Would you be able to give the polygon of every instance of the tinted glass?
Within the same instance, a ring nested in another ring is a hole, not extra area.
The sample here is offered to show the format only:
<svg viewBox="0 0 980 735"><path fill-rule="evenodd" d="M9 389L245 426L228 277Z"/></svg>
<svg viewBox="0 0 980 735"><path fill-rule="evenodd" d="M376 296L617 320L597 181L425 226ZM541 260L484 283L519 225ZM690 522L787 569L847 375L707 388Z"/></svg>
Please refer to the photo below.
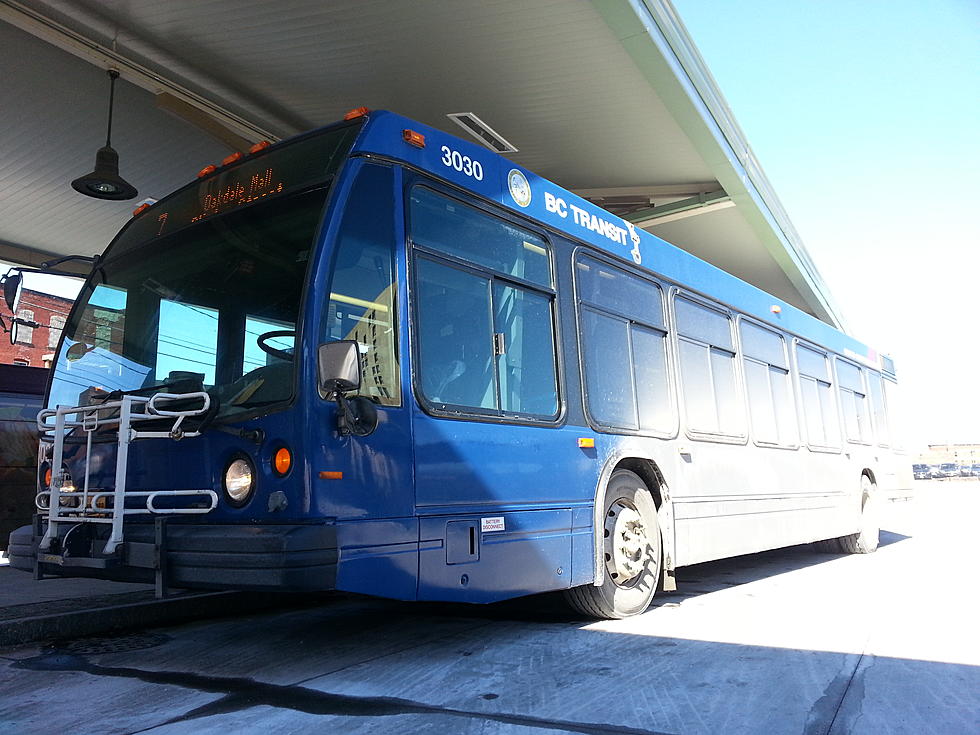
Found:
<svg viewBox="0 0 980 735"><path fill-rule="evenodd" d="M666 358L666 335L662 332L633 325L631 330L636 390L640 429L667 432L674 428L673 408L671 403Z"/></svg>
<svg viewBox="0 0 980 735"><path fill-rule="evenodd" d="M788 369L788 364L783 343L783 339L781 335L746 321L741 321L740 326L742 345L744 355L772 365Z"/></svg>
<svg viewBox="0 0 980 735"><path fill-rule="evenodd" d="M658 326L664 326L663 308L660 288L654 284L615 267L584 255L580 255L576 264L577 287L580 300L642 323Z"/></svg>
<svg viewBox="0 0 980 735"><path fill-rule="evenodd" d="M802 345L797 345L797 360L800 373L810 376L829 383L830 379L827 362L825 354L816 351Z"/></svg>
<svg viewBox="0 0 980 735"><path fill-rule="evenodd" d="M547 287L552 284L549 251L546 241L505 221L423 187L416 187L411 192L410 210L412 239L417 244L452 255L503 274L515 277Z"/></svg>
<svg viewBox="0 0 980 735"><path fill-rule="evenodd" d="M857 393L864 394L865 391L861 377L861 370L857 367L849 363L837 360L838 381L840 386L847 388Z"/></svg>
<svg viewBox="0 0 980 735"><path fill-rule="evenodd" d="M675 301L675 313L678 332L683 335L734 352L729 317L725 314L679 296Z"/></svg>
<svg viewBox="0 0 980 735"><path fill-rule="evenodd" d="M557 414L558 406L555 373L555 353L553 339L550 297L521 288L494 283L493 295L495 330L498 335L498 344L504 351L498 357L498 375L501 411L551 416Z"/></svg>
<svg viewBox="0 0 980 735"><path fill-rule="evenodd" d="M631 361L627 321L598 313L584 308L581 313L582 340L584 348L584 362L589 412L595 421L607 426L633 429L638 428L631 372Z"/></svg>
<svg viewBox="0 0 980 735"><path fill-rule="evenodd" d="M419 257L417 264L417 292L419 335L419 374L423 395L434 404L466 406L485 409L496 409L496 396L494 382L494 358L491 321L490 280Z"/></svg>
<svg viewBox="0 0 980 735"><path fill-rule="evenodd" d="M394 217L393 174L390 168L368 164L359 173L349 195L336 243L330 294L319 341L352 340L358 341L361 358L362 385L359 394L372 398L381 405L396 406L401 404L400 376L397 349L397 291L394 263Z"/></svg>
<svg viewBox="0 0 980 735"><path fill-rule="evenodd" d="M788 371L773 367L769 371L770 384L772 389L773 403L775 412L779 443L783 445L795 446L799 439L799 432L796 408L790 382L790 375Z"/></svg>
<svg viewBox="0 0 980 735"><path fill-rule="evenodd" d="M681 376L682 378L684 403L686 410L688 428L694 431L710 433L717 433L719 429L718 415L716 411L711 371L711 364L708 347L685 340L679 340Z"/></svg>
<svg viewBox="0 0 980 735"><path fill-rule="evenodd" d="M770 382L769 367L758 362L745 360L745 375L749 400L749 407L753 436L756 441L775 444L779 442L779 435L773 398Z"/></svg>
<svg viewBox="0 0 980 735"><path fill-rule="evenodd" d="M257 365L258 334L246 334L247 317L294 333L310 254L322 213L326 190L322 188L293 196L276 198L197 223L174 234L112 257L97 270L98 283L88 283L79 296L81 305L65 328L66 335L55 366L49 405L78 405L80 393L91 387L113 390L153 392L175 384L179 392L208 389L218 401L222 417L285 401L292 395L295 371L291 353L275 356L265 352Z"/></svg>
<svg viewBox="0 0 980 735"><path fill-rule="evenodd" d="M884 445L888 445L890 440L888 424L881 377L876 373L868 373L870 393L874 418L875 431L878 443Z"/></svg>

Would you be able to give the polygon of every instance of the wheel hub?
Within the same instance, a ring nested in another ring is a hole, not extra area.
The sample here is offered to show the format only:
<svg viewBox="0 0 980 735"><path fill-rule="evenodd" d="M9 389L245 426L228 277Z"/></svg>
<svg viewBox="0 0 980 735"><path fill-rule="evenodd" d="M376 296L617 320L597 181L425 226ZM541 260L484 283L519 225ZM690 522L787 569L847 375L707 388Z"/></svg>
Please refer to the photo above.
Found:
<svg viewBox="0 0 980 735"><path fill-rule="evenodd" d="M647 563L649 554L649 542L646 529L636 508L621 498L613 503L607 512L604 527L606 569L618 585L625 585L635 579L643 570Z"/></svg>

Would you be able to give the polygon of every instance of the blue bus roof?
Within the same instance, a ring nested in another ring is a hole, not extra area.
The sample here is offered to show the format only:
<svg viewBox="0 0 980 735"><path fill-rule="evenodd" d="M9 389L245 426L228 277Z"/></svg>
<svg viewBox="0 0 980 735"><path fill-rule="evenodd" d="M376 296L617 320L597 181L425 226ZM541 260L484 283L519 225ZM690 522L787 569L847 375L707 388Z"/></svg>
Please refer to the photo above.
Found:
<svg viewBox="0 0 980 735"><path fill-rule="evenodd" d="M681 286L709 297L763 322L768 323L862 363L881 369L882 362L877 352L828 324L675 246L481 146L388 111L371 111L351 154L374 154L403 162L603 251L636 264ZM424 135L424 148L407 141L403 134L407 129Z"/></svg>

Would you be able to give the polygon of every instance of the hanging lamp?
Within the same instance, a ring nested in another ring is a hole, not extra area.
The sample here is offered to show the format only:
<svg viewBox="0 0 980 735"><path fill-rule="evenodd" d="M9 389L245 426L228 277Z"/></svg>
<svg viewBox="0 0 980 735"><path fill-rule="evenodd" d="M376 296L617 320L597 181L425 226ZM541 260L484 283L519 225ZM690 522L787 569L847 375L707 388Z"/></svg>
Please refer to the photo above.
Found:
<svg viewBox="0 0 980 735"><path fill-rule="evenodd" d="M87 196L107 200L128 200L137 196L137 189L119 176L118 163L118 153L110 145L115 80L119 77L119 71L109 68L110 88L107 135L105 146L97 150L95 167L93 171L72 181L71 186L77 191Z"/></svg>

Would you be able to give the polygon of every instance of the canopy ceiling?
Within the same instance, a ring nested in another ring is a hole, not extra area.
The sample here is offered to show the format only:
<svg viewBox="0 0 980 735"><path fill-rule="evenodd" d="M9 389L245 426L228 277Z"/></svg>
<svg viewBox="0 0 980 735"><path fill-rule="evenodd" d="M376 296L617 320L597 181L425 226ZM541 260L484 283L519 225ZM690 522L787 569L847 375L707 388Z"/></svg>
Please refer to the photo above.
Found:
<svg viewBox="0 0 980 735"><path fill-rule="evenodd" d="M350 107L388 108L465 138L467 134L446 115L472 111L519 149L510 159L633 220L667 240L839 327L831 298L668 0L418 0L332 0L326 4L304 0L173 0L152 3L123 0L0 0L0 99L4 100L5 145L0 154L0 259L31 264L59 254L100 252L143 198L159 198L248 141L280 138L339 119ZM109 66L120 69L111 142L120 155L120 174L139 189L139 198L128 202L106 202L84 197L70 188L70 180L93 169L95 150L104 144Z"/></svg>

